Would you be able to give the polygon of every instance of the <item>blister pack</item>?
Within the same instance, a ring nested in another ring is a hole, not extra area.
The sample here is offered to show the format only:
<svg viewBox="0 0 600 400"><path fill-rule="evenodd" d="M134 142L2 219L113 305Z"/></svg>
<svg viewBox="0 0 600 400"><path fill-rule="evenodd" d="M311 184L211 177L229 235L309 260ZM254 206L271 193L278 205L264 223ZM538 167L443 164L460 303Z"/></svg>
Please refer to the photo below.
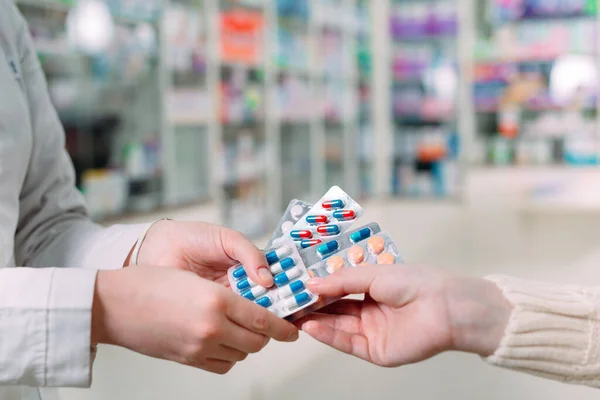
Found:
<svg viewBox="0 0 600 400"><path fill-rule="evenodd" d="M340 269L357 267L371 265L383 265L402 264L403 260L397 248L390 235L386 232L379 232L368 238L355 243L351 246L347 247L333 255L310 267L311 275L318 277L325 277Z"/></svg>
<svg viewBox="0 0 600 400"><path fill-rule="evenodd" d="M293 228L295 224L305 216L313 208L312 204L300 200L294 199L289 204L285 212L279 222L268 243L266 248L271 248L282 241L284 236L286 236Z"/></svg>
<svg viewBox="0 0 600 400"><path fill-rule="evenodd" d="M342 251L348 249L356 244L364 241L381 232L380 224L374 223L370 223L370 224L348 231L336 238L306 249L300 250L300 255L305 263L312 272L314 266L319 265L321 262Z"/></svg>
<svg viewBox="0 0 600 400"><path fill-rule="evenodd" d="M339 249L332 252L328 255L322 256L318 249L306 249L300 253L306 259L313 260L320 257L320 262L309 266L309 276L325 278L341 268L365 267L372 264L402 264L403 260L395 244L387 232L381 232L379 224L373 223L348 233L339 239ZM315 303L298 311L294 316L296 320L336 302L342 297L320 297Z"/></svg>
<svg viewBox="0 0 600 400"><path fill-rule="evenodd" d="M361 206L339 187L334 186L311 208L307 214L296 223L288 234L295 242L296 246L303 249L318 245L330 239L342 235L354 222L362 216L363 210Z"/></svg>
<svg viewBox="0 0 600 400"><path fill-rule="evenodd" d="M229 269L228 274L229 281L234 292L268 309L281 318L285 318L291 321L297 319L295 314L299 311L316 303L320 298L307 290L305 283L310 277L307 267L300 255L293 240L289 238L285 238L273 248L266 252L266 257L269 268L274 277L275 286L271 288L265 288L258 285L249 278L243 266L239 265Z"/></svg>

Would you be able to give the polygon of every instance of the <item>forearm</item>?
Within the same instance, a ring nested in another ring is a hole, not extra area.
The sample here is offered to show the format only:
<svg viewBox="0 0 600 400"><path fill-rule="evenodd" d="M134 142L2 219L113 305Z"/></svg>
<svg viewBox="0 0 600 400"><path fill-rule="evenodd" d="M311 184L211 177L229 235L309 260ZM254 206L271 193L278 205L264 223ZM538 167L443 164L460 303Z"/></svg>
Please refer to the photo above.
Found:
<svg viewBox="0 0 600 400"><path fill-rule="evenodd" d="M467 351L486 357L486 361L493 365L565 382L600 387L600 289L532 282L506 277L491 277L486 280L470 279L464 281L461 288L450 288L448 297L449 311L454 329L456 350Z"/></svg>
<svg viewBox="0 0 600 400"><path fill-rule="evenodd" d="M447 279L445 287L446 302L453 342L453 349L476 354L486 357L494 353L501 343L509 318L512 308L511 304L507 301L499 288L493 283L483 279L467 277L452 277Z"/></svg>

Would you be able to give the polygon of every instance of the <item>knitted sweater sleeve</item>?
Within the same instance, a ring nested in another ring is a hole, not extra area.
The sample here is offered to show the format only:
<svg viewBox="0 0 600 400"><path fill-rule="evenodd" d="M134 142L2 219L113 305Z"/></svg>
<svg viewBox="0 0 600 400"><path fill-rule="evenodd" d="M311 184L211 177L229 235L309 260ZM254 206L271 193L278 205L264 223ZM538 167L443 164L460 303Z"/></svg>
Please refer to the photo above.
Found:
<svg viewBox="0 0 600 400"><path fill-rule="evenodd" d="M490 364L569 383L600 387L600 288L559 285L533 282L501 276L494 276L486 278L495 283L503 292L508 301L513 305L513 310L503 338L497 351L485 360Z"/></svg>

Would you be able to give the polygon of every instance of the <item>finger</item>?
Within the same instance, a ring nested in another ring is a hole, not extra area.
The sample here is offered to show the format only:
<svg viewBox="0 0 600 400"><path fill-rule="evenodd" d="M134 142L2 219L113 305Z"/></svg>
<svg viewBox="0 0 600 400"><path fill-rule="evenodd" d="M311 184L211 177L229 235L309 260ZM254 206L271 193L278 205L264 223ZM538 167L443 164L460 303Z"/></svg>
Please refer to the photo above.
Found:
<svg viewBox="0 0 600 400"><path fill-rule="evenodd" d="M224 330L225 333L222 342L229 347L247 354L251 354L256 353L263 349L267 344L270 339L266 336L249 330L229 320Z"/></svg>
<svg viewBox="0 0 600 400"><path fill-rule="evenodd" d="M327 278L315 278L311 279L306 283L309 290L317 294L328 297L333 297L344 296L352 294L359 294L368 293L374 281L381 272L381 268L374 267L372 268L351 268L338 271Z"/></svg>
<svg viewBox="0 0 600 400"><path fill-rule="evenodd" d="M248 356L248 352L244 352L230 347L229 346L221 345L214 351L211 358L214 359L231 362L237 362L245 360Z"/></svg>
<svg viewBox="0 0 600 400"><path fill-rule="evenodd" d="M221 229L221 241L223 249L228 256L232 260L240 262L244 267L250 279L260 285L265 287L269 287L273 286L273 277L268 267L264 253L257 248L249 239L239 232L227 229Z"/></svg>
<svg viewBox="0 0 600 400"><path fill-rule="evenodd" d="M306 333L318 341L347 354L349 354L368 361L369 359L368 341L364 336L356 334L352 334L337 330L326 324L316 321L309 321L304 324L302 328Z"/></svg>
<svg viewBox="0 0 600 400"><path fill-rule="evenodd" d="M264 335L279 341L286 341L290 342L298 339L298 330L294 325L278 317L274 314L266 309L238 296L233 296L230 301L227 311L227 315L230 320L251 331L257 333Z"/></svg>
<svg viewBox="0 0 600 400"><path fill-rule="evenodd" d="M315 313L302 318L299 325L302 328L304 324L310 321L314 321L328 326L332 328L349 334L356 335L362 334L361 329L361 320L359 317L343 315L334 315Z"/></svg>
<svg viewBox="0 0 600 400"><path fill-rule="evenodd" d="M235 362L232 362L214 359L207 359L202 367L204 370L218 374L222 375L228 372L235 366Z"/></svg>

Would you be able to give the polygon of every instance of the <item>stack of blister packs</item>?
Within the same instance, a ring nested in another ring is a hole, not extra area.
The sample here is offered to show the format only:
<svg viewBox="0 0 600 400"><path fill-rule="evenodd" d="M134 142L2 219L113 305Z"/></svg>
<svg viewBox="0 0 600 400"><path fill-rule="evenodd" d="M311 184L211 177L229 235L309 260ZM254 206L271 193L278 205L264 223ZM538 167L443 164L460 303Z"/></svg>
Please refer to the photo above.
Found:
<svg viewBox="0 0 600 400"><path fill-rule="evenodd" d="M352 230L353 223L362 216L363 208L339 187L333 187L315 205L299 200L291 201L270 240L265 253L269 267L274 276L275 287L269 288L261 287L250 279L242 265L234 266L227 272L232 289L240 295L270 310L280 317L293 321L309 313L317 310L338 300L321 298L307 290L305 282L312 277L325 277L340 269L362 267L375 264L398 264L403 262L397 248L388 233L382 231L376 222Z"/></svg>

